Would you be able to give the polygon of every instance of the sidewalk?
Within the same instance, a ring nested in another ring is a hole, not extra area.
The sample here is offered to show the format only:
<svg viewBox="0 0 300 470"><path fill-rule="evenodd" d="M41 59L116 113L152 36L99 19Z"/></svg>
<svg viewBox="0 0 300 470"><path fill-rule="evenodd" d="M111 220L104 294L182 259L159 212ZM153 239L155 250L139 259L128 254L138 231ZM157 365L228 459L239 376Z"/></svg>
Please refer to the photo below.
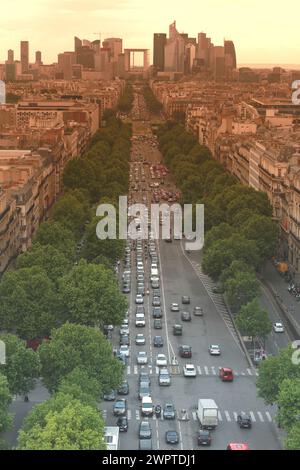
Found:
<svg viewBox="0 0 300 470"><path fill-rule="evenodd" d="M274 296L277 303L286 316L290 323L293 328L295 335L300 339L300 302L296 300L294 296L287 291L288 285L272 263L268 261L263 271L262 277L262 281L270 290Z"/></svg>

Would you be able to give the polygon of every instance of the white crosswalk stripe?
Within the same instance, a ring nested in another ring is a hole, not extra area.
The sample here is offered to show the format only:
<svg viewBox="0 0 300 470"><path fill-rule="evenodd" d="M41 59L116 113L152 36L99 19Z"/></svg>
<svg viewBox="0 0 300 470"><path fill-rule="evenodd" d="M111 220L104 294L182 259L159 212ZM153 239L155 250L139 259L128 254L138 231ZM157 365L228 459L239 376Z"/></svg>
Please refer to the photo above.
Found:
<svg viewBox="0 0 300 470"><path fill-rule="evenodd" d="M248 368L247 371L249 375L252 375L252 373L251 369Z"/></svg>
<svg viewBox="0 0 300 470"><path fill-rule="evenodd" d="M214 366L211 367L212 371L212 374L215 375L216 375L216 371Z"/></svg>
<svg viewBox="0 0 300 470"><path fill-rule="evenodd" d="M218 411L218 417L219 421L222 421L223 419L222 415L220 411Z"/></svg>
<svg viewBox="0 0 300 470"><path fill-rule="evenodd" d="M137 365L134 365L134 374L137 375L138 373L138 369Z"/></svg>
<svg viewBox="0 0 300 470"><path fill-rule="evenodd" d="M237 412L233 412L234 417L234 421L237 421L237 414L238 416Z"/></svg>
<svg viewBox="0 0 300 470"><path fill-rule="evenodd" d="M135 412L136 420L140 420L140 411L137 409Z"/></svg>
<svg viewBox="0 0 300 470"><path fill-rule="evenodd" d="M208 375L209 375L208 367L206 366L204 366L205 374Z"/></svg>
<svg viewBox="0 0 300 470"><path fill-rule="evenodd" d="M256 422L256 418L253 412L254 411L251 411L249 412L252 422Z"/></svg>
<svg viewBox="0 0 300 470"><path fill-rule="evenodd" d="M131 415L131 410L129 409L128 408L127 415L128 420L131 420L132 414Z"/></svg>
<svg viewBox="0 0 300 470"><path fill-rule="evenodd" d="M201 375L202 375L202 371L200 366L197 366L198 374Z"/></svg>
<svg viewBox="0 0 300 470"><path fill-rule="evenodd" d="M127 375L131 375L130 374L131 369L130 366L127 366Z"/></svg>
<svg viewBox="0 0 300 470"><path fill-rule="evenodd" d="M226 409L224 412L227 420L229 422L231 422L231 418L229 413Z"/></svg>
<svg viewBox="0 0 300 470"><path fill-rule="evenodd" d="M265 413L267 417L267 420L270 422L272 422L272 418L269 412L268 411L266 412Z"/></svg>
<svg viewBox="0 0 300 470"><path fill-rule="evenodd" d="M192 414L193 420L196 421L198 420L196 411L193 411Z"/></svg>
<svg viewBox="0 0 300 470"><path fill-rule="evenodd" d="M261 422L264 422L264 419L261 412L259 411L257 411L257 414Z"/></svg>

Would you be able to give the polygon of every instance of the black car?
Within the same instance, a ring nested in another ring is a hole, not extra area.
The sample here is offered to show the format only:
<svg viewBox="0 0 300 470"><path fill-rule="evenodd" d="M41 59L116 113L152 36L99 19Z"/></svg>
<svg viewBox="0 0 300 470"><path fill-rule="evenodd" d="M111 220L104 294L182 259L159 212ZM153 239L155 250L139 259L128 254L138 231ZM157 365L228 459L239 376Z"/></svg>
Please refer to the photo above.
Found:
<svg viewBox="0 0 300 470"><path fill-rule="evenodd" d="M129 293L130 293L131 290L130 285L131 284L124 284L122 290L122 292L126 294Z"/></svg>
<svg viewBox="0 0 300 470"><path fill-rule="evenodd" d="M120 416L117 421L117 426L119 427L119 431L122 432L127 432L128 430L128 420L126 416Z"/></svg>
<svg viewBox="0 0 300 470"><path fill-rule="evenodd" d="M127 380L124 380L120 386L118 390L118 394L121 395L128 395L129 393L129 385Z"/></svg>
<svg viewBox="0 0 300 470"><path fill-rule="evenodd" d="M240 412L237 417L237 423L239 424L240 428L251 428L252 426L252 422L251 417L248 413L242 412Z"/></svg>
<svg viewBox="0 0 300 470"><path fill-rule="evenodd" d="M207 430L202 429L198 431L197 437L197 441L198 445L205 445L210 446L211 444L211 435L209 431Z"/></svg>
<svg viewBox="0 0 300 470"><path fill-rule="evenodd" d="M191 321L191 316L190 312L186 311L183 311L181 314L181 320L184 321Z"/></svg>
<svg viewBox="0 0 300 470"><path fill-rule="evenodd" d="M106 393L104 393L103 398L106 401L113 401L115 400L117 395L115 390L112 390Z"/></svg>
<svg viewBox="0 0 300 470"><path fill-rule="evenodd" d="M182 296L182 304L190 304L190 297L188 296Z"/></svg>
<svg viewBox="0 0 300 470"><path fill-rule="evenodd" d="M161 297L161 293L160 289L153 289L153 296L155 297L159 297L159 298Z"/></svg>
<svg viewBox="0 0 300 470"><path fill-rule="evenodd" d="M154 319L154 321L153 325L154 329L162 329L162 320L160 319Z"/></svg>
<svg viewBox="0 0 300 470"><path fill-rule="evenodd" d="M182 325L178 324L174 324L176 325L173 325L173 335L176 336L182 336Z"/></svg>
<svg viewBox="0 0 300 470"><path fill-rule="evenodd" d="M167 444L178 444L179 442L179 436L177 431L174 431L170 430L165 433L165 439Z"/></svg>
<svg viewBox="0 0 300 470"><path fill-rule="evenodd" d="M179 353L180 357L185 358L191 358L192 356L192 350L191 346L185 345L181 345L179 348Z"/></svg>
<svg viewBox="0 0 300 470"><path fill-rule="evenodd" d="M164 344L163 339L161 336L155 336L153 340L153 343L154 347L163 347Z"/></svg>
<svg viewBox="0 0 300 470"><path fill-rule="evenodd" d="M130 340L129 336L130 335L124 334L120 336L120 346L124 345L129 346L130 342Z"/></svg>
<svg viewBox="0 0 300 470"><path fill-rule="evenodd" d="M161 307L154 307L152 313L153 318L161 318L162 316L162 314Z"/></svg>

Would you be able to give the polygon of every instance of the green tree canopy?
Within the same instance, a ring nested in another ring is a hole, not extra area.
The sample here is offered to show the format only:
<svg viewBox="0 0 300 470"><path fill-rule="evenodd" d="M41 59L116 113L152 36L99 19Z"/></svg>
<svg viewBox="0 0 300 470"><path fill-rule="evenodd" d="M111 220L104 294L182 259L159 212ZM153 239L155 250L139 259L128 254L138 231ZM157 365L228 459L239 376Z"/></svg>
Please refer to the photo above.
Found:
<svg viewBox="0 0 300 470"><path fill-rule="evenodd" d="M40 371L40 362L38 354L31 349L26 347L26 343L13 334L0 334L0 340L4 341L6 348L6 364L0 366L0 372L7 377L10 394L16 395L25 395L34 388L36 379L39 377Z"/></svg>
<svg viewBox="0 0 300 470"><path fill-rule="evenodd" d="M12 423L12 419L8 412L8 409L11 402L11 397L8 384L8 380L7 380L6 376L1 373L0 374L0 432L2 432L6 430Z"/></svg>
<svg viewBox="0 0 300 470"><path fill-rule="evenodd" d="M63 254L66 258L70 260L74 260L76 251L76 244L73 233L62 224L58 222L54 222L44 222L40 225L33 243L38 244L45 246L51 245L53 247Z"/></svg>
<svg viewBox="0 0 300 470"><path fill-rule="evenodd" d="M49 391L52 392L58 388L61 380L76 368L82 369L86 371L89 377L96 379L99 383L99 388L104 392L118 387L122 379L123 371L123 367L120 361L113 356L111 344L106 339L102 333L90 327L66 323L60 328L52 331L51 336L51 341L45 342L38 348L42 366L41 374L44 382Z"/></svg>
<svg viewBox="0 0 300 470"><path fill-rule="evenodd" d="M259 296L260 290L259 284L254 273L244 272L240 272L235 275L236 276L231 278L226 281L226 292L228 300L230 305L234 311L239 311L241 307L254 299Z"/></svg>
<svg viewBox="0 0 300 470"><path fill-rule="evenodd" d="M247 336L251 336L252 338L259 337L266 337L270 333L272 328L272 324L266 311L262 310L257 299L256 298L242 307L239 313L236 317L236 324L241 333Z"/></svg>
<svg viewBox="0 0 300 470"><path fill-rule="evenodd" d="M286 378L279 386L279 393L277 402L278 408L278 421L283 428L288 431L295 425L300 422L300 378Z"/></svg>

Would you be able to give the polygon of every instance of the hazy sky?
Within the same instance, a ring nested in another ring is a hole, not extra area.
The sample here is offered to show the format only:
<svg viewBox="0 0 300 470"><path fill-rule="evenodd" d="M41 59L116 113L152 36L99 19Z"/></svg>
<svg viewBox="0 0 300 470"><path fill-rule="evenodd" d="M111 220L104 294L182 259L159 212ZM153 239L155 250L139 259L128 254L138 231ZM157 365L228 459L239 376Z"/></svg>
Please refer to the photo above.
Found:
<svg viewBox="0 0 300 470"><path fill-rule="evenodd" d="M300 4L299 0L201 0L39 0L1 0L2 6L0 20L0 61L5 61L8 48L15 49L15 58L19 59L19 40L30 40L30 60L34 61L34 50L42 50L44 63L56 61L58 52L73 50L73 35L92 40L97 39L95 32L102 32L102 38L111 36L122 37L124 47L152 48L153 32L168 32L168 25L176 19L178 32L186 32L193 36L202 31L207 32L215 44L221 44L224 37L235 41L238 63L300 63L300 45L299 22Z"/></svg>

